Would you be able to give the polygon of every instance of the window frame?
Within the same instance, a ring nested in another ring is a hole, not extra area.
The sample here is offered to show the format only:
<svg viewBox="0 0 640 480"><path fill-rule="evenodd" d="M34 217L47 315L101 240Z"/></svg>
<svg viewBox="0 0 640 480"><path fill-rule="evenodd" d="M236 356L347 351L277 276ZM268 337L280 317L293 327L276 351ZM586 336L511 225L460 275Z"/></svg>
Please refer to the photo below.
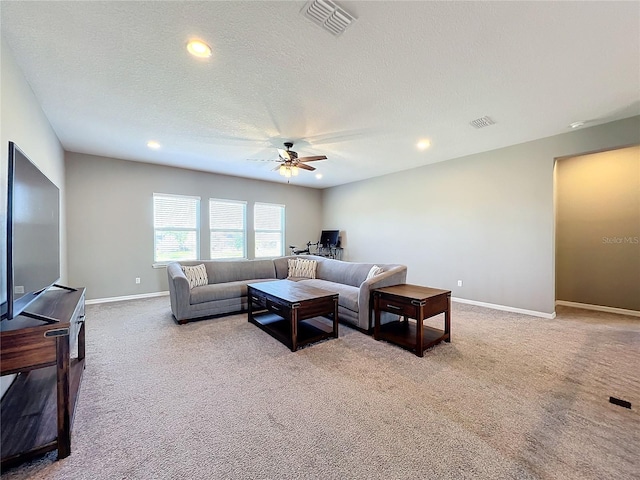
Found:
<svg viewBox="0 0 640 480"><path fill-rule="evenodd" d="M200 260L200 216L201 196L159 193L154 192L152 196L152 205L153 215L152 219L153 229L153 240L154 244L153 253L153 265L166 265L171 262L184 260L185 261L195 261ZM175 198L195 201L195 228L177 227L156 227L156 198ZM157 231L178 231L195 232L196 241L195 250L196 256L194 259L188 258L169 260L158 260Z"/></svg>
<svg viewBox="0 0 640 480"><path fill-rule="evenodd" d="M220 260L247 259L247 201L215 198L209 198L208 208L209 208L208 214L209 228L209 258L213 260ZM212 202L241 205L243 206L243 219L242 221L243 225L242 229L216 228L211 224L212 216ZM214 257L212 249L213 232L242 232L243 238L243 249L242 256L238 257Z"/></svg>

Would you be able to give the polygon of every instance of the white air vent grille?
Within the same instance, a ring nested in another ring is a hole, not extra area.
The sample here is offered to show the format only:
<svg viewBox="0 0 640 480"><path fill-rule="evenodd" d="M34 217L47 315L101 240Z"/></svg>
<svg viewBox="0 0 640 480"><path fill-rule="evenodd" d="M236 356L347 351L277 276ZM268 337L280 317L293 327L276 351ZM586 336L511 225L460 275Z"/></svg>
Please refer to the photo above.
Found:
<svg viewBox="0 0 640 480"><path fill-rule="evenodd" d="M495 123L490 117L486 116L482 117L474 120L470 122L470 125L477 129L483 128L495 124Z"/></svg>
<svg viewBox="0 0 640 480"><path fill-rule="evenodd" d="M346 28L350 26L356 19L350 14L335 3L330 0L312 0L303 7L301 14L316 24L328 31L334 36L338 36L342 34Z"/></svg>

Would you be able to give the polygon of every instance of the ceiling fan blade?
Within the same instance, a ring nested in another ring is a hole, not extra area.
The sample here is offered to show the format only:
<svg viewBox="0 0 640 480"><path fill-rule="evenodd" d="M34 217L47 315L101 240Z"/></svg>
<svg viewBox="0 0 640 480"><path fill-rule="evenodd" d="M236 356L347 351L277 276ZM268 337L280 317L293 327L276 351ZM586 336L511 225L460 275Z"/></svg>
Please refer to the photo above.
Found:
<svg viewBox="0 0 640 480"><path fill-rule="evenodd" d="M279 154L282 159L292 161L291 156L288 151L280 149L277 149Z"/></svg>
<svg viewBox="0 0 640 480"><path fill-rule="evenodd" d="M327 159L327 157L323 155L318 155L320 156L310 156L298 158L298 162L309 162L314 161L323 160Z"/></svg>
<svg viewBox="0 0 640 480"><path fill-rule="evenodd" d="M314 167L300 163L296 165L298 168L306 170L313 171L315 170L315 167Z"/></svg>
<svg viewBox="0 0 640 480"><path fill-rule="evenodd" d="M272 169L272 171L276 171L279 170L282 164L279 164L279 165Z"/></svg>

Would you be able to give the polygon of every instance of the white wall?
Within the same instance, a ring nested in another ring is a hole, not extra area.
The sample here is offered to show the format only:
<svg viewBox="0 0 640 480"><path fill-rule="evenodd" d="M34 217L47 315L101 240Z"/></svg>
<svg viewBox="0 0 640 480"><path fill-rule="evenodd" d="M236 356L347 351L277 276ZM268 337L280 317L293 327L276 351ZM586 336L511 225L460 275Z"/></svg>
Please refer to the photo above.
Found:
<svg viewBox="0 0 640 480"><path fill-rule="evenodd" d="M6 230L8 142L13 141L60 189L61 205L64 205L65 191L64 176L64 152L39 103L19 68L11 51L0 35L0 213L0 249L3 253L0 260L0 301L6 301L6 259L4 253L6 249ZM67 274L66 245L66 218L64 209L61 209L61 260L61 281L65 283ZM10 382L7 377L2 377L0 392L4 393Z"/></svg>
<svg viewBox="0 0 640 480"><path fill-rule="evenodd" d="M554 158L640 143L640 116L627 119L509 147L328 189L323 194L323 226L340 229L344 234L345 258L354 261L401 263L408 265L408 282L449 289L455 297L550 315L555 311L554 194ZM463 280L463 287L457 287L457 280Z"/></svg>
<svg viewBox="0 0 640 480"><path fill-rule="evenodd" d="M75 153L66 153L69 261L69 276L71 285L87 287L87 299L97 299L168 291L166 268L152 268L154 243L153 226L153 193L162 193L199 196L201 200L201 258L208 259L208 198L217 198L247 201L248 245L248 257L253 259L253 206L255 202L285 204L285 253L289 253L288 244L300 246L319 238L321 227L321 191L315 189L169 167ZM135 284L135 277L141 277L141 284Z"/></svg>

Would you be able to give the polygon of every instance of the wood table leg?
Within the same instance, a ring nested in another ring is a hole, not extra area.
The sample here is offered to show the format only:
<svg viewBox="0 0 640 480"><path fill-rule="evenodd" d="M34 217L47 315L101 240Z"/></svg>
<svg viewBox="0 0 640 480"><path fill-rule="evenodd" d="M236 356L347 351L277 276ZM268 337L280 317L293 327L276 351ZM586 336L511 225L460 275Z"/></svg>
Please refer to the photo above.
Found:
<svg viewBox="0 0 640 480"><path fill-rule="evenodd" d="M251 324L253 317L253 302L252 297L253 299L253 293L251 287L249 287L248 290L248 302L247 306L248 320Z"/></svg>
<svg viewBox="0 0 640 480"><path fill-rule="evenodd" d="M368 318L368 332L370 335L374 327L373 322L374 300L374 295L370 294L368 309L369 307Z"/></svg>
<svg viewBox="0 0 640 480"><path fill-rule="evenodd" d="M447 298L447 308L445 312L445 327L444 331L446 336L445 340L448 344L449 343L451 342L450 321L451 299L450 295Z"/></svg>
<svg viewBox="0 0 640 480"><path fill-rule="evenodd" d="M424 327L423 323L424 315L423 306L419 306L418 313L416 320L416 355L423 358L423 333Z"/></svg>
<svg viewBox="0 0 640 480"><path fill-rule="evenodd" d="M71 416L69 374L69 335L56 337L57 359L57 416L58 434L57 438L58 450L58 459L67 458L71 452Z"/></svg>
<svg viewBox="0 0 640 480"><path fill-rule="evenodd" d="M78 337L78 359L81 360L85 358L86 347L85 346L85 323L84 316L80 322L80 327Z"/></svg>
<svg viewBox="0 0 640 480"><path fill-rule="evenodd" d="M297 346L298 340L297 341L298 319L298 308L292 308L290 312L291 322L291 339L292 343L291 350L295 352L297 350Z"/></svg>
<svg viewBox="0 0 640 480"><path fill-rule="evenodd" d="M374 337L375 341L380 339L379 333L380 335L380 321L379 296L376 294L374 294Z"/></svg>
<svg viewBox="0 0 640 480"><path fill-rule="evenodd" d="M339 334L338 333L338 298L334 298L334 304L333 325L333 334L334 338L338 338Z"/></svg>

